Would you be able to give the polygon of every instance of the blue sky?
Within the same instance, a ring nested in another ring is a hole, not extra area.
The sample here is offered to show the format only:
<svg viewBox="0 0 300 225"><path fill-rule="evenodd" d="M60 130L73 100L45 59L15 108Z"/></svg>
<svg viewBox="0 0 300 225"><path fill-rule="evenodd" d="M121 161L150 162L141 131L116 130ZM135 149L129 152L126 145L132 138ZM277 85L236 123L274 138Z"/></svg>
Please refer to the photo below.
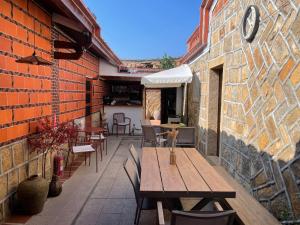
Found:
<svg viewBox="0 0 300 225"><path fill-rule="evenodd" d="M96 16L102 30L101 33L104 39L118 56L122 59L145 59L158 58L162 57L165 53L173 57L178 57L183 55L186 51L186 41L199 23L199 9L201 0L112 0L83 0Z"/></svg>

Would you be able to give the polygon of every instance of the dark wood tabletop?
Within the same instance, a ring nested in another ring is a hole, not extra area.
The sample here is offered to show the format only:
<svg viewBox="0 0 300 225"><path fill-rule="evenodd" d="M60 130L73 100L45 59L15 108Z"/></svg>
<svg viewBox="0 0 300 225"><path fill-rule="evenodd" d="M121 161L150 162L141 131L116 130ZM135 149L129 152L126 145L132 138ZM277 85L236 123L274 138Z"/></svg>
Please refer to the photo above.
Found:
<svg viewBox="0 0 300 225"><path fill-rule="evenodd" d="M216 171L195 148L175 148L176 158L176 165L170 165L169 161L170 159L170 148L154 147L144 147L143 149L141 167L141 177L140 194L144 197L173 198L171 197L197 197L223 199L226 198L235 198L236 192Z"/></svg>
<svg viewBox="0 0 300 225"><path fill-rule="evenodd" d="M101 133L105 131L105 128L99 127L91 127L89 126L82 129L82 130L89 133Z"/></svg>

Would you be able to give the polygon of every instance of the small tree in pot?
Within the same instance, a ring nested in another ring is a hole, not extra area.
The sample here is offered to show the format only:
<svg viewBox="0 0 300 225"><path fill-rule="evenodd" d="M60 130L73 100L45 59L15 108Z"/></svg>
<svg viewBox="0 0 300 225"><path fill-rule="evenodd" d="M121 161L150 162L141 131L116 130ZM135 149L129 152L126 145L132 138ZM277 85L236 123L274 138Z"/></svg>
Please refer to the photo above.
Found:
<svg viewBox="0 0 300 225"><path fill-rule="evenodd" d="M25 213L31 214L35 214L41 212L43 208L45 202L47 198L49 187L49 183L46 179L46 167L47 155L55 151L61 151L60 146L65 143L69 137L75 134L75 127L67 123L52 124L48 117L38 121L37 126L37 134L29 138L28 141L32 151L37 151L37 153L41 154L42 160L42 177L37 176L39 175L34 175L19 184L16 197L19 210Z"/></svg>

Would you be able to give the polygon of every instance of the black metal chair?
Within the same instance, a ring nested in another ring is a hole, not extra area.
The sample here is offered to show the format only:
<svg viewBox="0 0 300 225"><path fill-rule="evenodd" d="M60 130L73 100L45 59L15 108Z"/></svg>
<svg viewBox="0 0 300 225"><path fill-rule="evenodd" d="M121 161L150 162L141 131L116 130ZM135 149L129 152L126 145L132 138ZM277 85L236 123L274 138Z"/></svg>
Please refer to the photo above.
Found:
<svg viewBox="0 0 300 225"><path fill-rule="evenodd" d="M161 202L157 202L157 206L159 225L168 225L166 224L175 225L196 225L194 224L201 225L232 225L234 221L236 214L237 213L233 210L219 211L189 211L191 212L178 211L176 210L172 211L170 223L169 223L165 221Z"/></svg>
<svg viewBox="0 0 300 225"><path fill-rule="evenodd" d="M152 210L156 209L156 201L155 199L145 198L141 198L140 193L140 181L139 176L137 172L137 170L133 162L129 159L127 159L124 163L124 168L126 172L133 187L136 201L137 206L136 209L135 215L134 224L138 225L139 223L141 212L143 210Z"/></svg>
<svg viewBox="0 0 300 225"><path fill-rule="evenodd" d="M177 139L176 144L176 146L189 147L195 147L195 128L193 127L182 127L177 129L178 131Z"/></svg>
<svg viewBox="0 0 300 225"><path fill-rule="evenodd" d="M130 134L131 130L131 120L130 118L125 116L125 113L115 113L114 112L113 117L112 134L114 134L114 129L115 125L117 129L117 134L118 136L119 128L119 127L123 127L124 129L124 133L125 135L127 125L129 128L128 134Z"/></svg>
<svg viewBox="0 0 300 225"><path fill-rule="evenodd" d="M136 165L137 171L138 169L139 176L141 176L141 165L139 156L134 146L132 144L129 149L129 151Z"/></svg>
<svg viewBox="0 0 300 225"><path fill-rule="evenodd" d="M150 143L152 144L150 145L154 147L164 145L167 140L168 139L162 138L160 137L163 136L159 133L156 133L154 127L155 126L149 125L142 125L142 131L143 135L142 140L142 144L140 145L144 146L145 142Z"/></svg>

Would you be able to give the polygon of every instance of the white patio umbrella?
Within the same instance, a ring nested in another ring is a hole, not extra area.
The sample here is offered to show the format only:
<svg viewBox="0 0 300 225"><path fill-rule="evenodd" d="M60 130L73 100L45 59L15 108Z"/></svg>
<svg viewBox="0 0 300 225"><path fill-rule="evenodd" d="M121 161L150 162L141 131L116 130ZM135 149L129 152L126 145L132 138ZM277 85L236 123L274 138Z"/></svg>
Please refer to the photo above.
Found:
<svg viewBox="0 0 300 225"><path fill-rule="evenodd" d="M182 65L174 68L145 76L141 79L141 84L142 84L147 88L162 88L179 87L183 84L185 85L184 90L183 111L183 115L185 115L185 109L187 94L187 84L192 82L192 78L193 76L192 72L190 68L186 63Z"/></svg>

